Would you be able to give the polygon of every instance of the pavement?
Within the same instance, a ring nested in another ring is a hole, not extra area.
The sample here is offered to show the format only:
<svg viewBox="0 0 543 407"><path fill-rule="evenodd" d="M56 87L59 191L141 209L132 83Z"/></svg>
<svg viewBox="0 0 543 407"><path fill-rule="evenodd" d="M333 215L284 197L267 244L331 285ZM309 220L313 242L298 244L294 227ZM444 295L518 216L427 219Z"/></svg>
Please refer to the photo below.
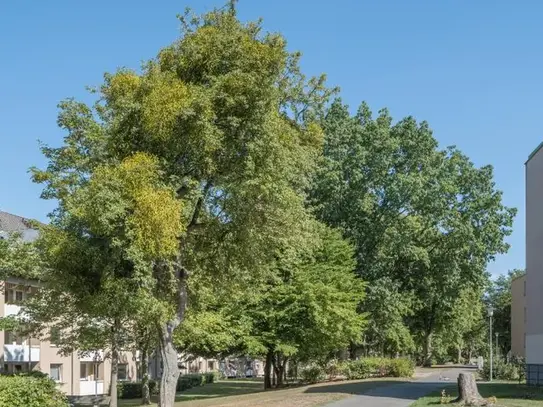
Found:
<svg viewBox="0 0 543 407"><path fill-rule="evenodd" d="M413 381L406 383L392 384L358 393L354 391L354 396L326 405L328 407L407 407L418 399L428 394L442 389L446 386L457 382L457 378L460 373L470 372L473 373L473 369L458 367L460 368L443 368L421 374Z"/></svg>

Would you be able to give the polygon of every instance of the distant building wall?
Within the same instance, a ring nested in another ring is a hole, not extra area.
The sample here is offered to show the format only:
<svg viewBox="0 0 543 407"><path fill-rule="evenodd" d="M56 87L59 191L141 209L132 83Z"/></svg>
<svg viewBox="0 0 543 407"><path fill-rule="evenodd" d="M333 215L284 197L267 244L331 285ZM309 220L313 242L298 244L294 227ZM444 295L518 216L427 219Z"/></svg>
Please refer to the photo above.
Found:
<svg viewBox="0 0 543 407"><path fill-rule="evenodd" d="M516 356L526 357L526 319L527 315L526 298L526 276L524 275L512 280L511 287L512 302L511 307L511 353Z"/></svg>

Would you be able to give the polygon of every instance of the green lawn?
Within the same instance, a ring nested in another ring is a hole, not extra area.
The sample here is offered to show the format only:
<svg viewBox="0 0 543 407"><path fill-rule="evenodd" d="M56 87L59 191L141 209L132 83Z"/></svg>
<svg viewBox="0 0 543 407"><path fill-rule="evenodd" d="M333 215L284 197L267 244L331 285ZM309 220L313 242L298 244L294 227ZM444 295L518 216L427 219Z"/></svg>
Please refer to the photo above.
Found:
<svg viewBox="0 0 543 407"><path fill-rule="evenodd" d="M402 379L372 379L368 380L321 383L316 385L302 386L278 390L263 391L263 380L225 380L188 390L177 395L176 407L312 407L323 406L333 401L348 397L355 393L382 386L398 383ZM139 400L119 400L119 406L126 407L140 407Z"/></svg>
<svg viewBox="0 0 543 407"><path fill-rule="evenodd" d="M497 404L501 406L512 407L543 407L543 388L530 387L511 382L496 382L494 383L480 383L478 386L480 393L483 397L488 398L493 396L497 398ZM431 406L440 404L440 392L421 398L409 407L420 407ZM453 400L457 396L457 389L453 386L449 386L444 388Z"/></svg>

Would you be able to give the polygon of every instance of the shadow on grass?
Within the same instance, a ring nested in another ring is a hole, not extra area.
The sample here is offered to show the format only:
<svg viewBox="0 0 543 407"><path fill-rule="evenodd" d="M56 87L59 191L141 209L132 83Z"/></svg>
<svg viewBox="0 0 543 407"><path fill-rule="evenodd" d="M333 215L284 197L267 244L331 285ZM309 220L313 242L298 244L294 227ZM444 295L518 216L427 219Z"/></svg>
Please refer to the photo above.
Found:
<svg viewBox="0 0 543 407"><path fill-rule="evenodd" d="M256 379L244 379L240 380L236 379L230 379L207 385L200 387L193 388L177 394L176 401L190 401L221 397L256 393L264 391L263 381Z"/></svg>
<svg viewBox="0 0 543 407"><path fill-rule="evenodd" d="M357 381L334 382L307 388L304 393L333 393L356 394L363 394L371 390L374 390L381 387L396 385L409 382L405 381L383 380L369 380L367 381Z"/></svg>

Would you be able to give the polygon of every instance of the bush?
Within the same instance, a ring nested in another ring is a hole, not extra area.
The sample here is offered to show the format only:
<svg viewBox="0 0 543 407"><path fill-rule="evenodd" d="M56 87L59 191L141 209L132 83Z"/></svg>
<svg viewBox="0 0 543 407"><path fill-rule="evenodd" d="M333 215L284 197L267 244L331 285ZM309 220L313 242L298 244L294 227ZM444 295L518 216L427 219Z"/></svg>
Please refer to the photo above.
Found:
<svg viewBox="0 0 543 407"><path fill-rule="evenodd" d="M206 374L189 374L180 376L178 380L176 390L179 392L190 389L190 388L202 386L207 383L213 383L215 379L215 373L208 373Z"/></svg>
<svg viewBox="0 0 543 407"><path fill-rule="evenodd" d="M326 375L324 370L322 367L315 365L302 369L300 376L302 382L307 383L316 383L325 379Z"/></svg>
<svg viewBox="0 0 543 407"><path fill-rule="evenodd" d="M6 376L0 376L0 407L68 407L68 402L65 395L56 388L56 383L48 377L36 377L37 375L32 375Z"/></svg>
<svg viewBox="0 0 543 407"><path fill-rule="evenodd" d="M209 373L205 373L204 375L205 379L205 383L208 384L214 383L216 380L218 375L219 374L215 372L211 372Z"/></svg>
<svg viewBox="0 0 543 407"><path fill-rule="evenodd" d="M414 373L415 369L415 365L413 361L409 359L403 358L397 359L390 359L389 362L388 376L395 377L412 377Z"/></svg>
<svg viewBox="0 0 543 407"><path fill-rule="evenodd" d="M141 398L143 394L142 389L142 382L118 382L117 385L118 399L134 399ZM158 386L157 382L153 380L149 380L149 391L152 396L158 394Z"/></svg>
<svg viewBox="0 0 543 407"><path fill-rule="evenodd" d="M520 360L517 362L510 363L506 363L503 359L497 359L493 361L493 379L500 380L514 381L518 380L519 381L523 379L525 374L525 367L524 362ZM485 363L483 369L479 370L479 375L485 380L490 380L490 363Z"/></svg>
<svg viewBox="0 0 543 407"><path fill-rule="evenodd" d="M372 377L411 377L414 372L415 366L412 360L402 358L398 359L376 358L364 358L345 362L341 369L342 374L348 379L352 380L357 379L366 379Z"/></svg>

